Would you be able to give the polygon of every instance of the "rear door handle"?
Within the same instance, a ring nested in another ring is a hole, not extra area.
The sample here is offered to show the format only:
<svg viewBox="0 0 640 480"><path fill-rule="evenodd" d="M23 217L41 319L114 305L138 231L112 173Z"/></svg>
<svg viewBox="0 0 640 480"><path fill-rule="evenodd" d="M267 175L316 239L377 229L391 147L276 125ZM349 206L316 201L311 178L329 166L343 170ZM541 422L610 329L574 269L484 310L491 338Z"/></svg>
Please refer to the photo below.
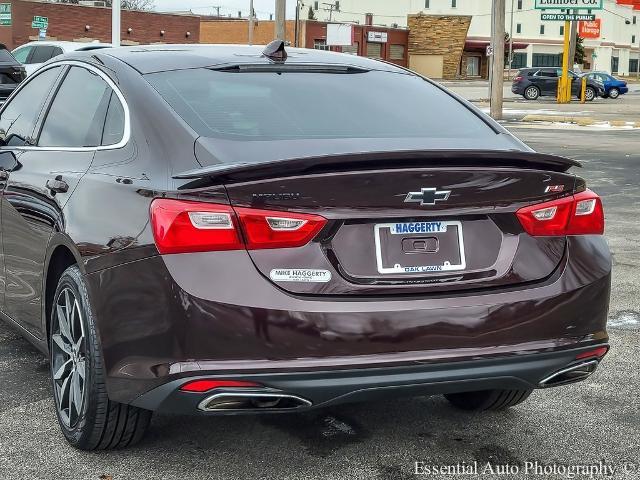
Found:
<svg viewBox="0 0 640 480"><path fill-rule="evenodd" d="M59 174L55 179L49 179L46 183L46 187L53 193L65 193L69 190L69 186L62 178Z"/></svg>

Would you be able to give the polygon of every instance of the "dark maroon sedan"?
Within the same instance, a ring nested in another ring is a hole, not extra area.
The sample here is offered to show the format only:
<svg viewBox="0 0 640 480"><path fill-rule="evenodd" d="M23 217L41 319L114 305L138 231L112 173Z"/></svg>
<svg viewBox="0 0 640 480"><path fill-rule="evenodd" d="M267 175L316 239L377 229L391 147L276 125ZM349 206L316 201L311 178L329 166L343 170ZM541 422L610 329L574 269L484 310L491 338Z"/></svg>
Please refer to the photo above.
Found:
<svg viewBox="0 0 640 480"><path fill-rule="evenodd" d="M608 350L606 327L610 288L611 258L603 235L604 217L601 201L572 170L578 162L534 152L474 107L427 79L389 64L358 57L310 50L290 50L273 43L270 47L215 46L160 46L102 50L56 58L22 84L0 111L1 272L1 315L49 356L57 416L66 439L78 449L103 449L130 446L142 437L153 411L200 415L289 412L386 397L443 394L457 407L475 410L500 409L521 403L534 390L582 380L593 372Z"/></svg>

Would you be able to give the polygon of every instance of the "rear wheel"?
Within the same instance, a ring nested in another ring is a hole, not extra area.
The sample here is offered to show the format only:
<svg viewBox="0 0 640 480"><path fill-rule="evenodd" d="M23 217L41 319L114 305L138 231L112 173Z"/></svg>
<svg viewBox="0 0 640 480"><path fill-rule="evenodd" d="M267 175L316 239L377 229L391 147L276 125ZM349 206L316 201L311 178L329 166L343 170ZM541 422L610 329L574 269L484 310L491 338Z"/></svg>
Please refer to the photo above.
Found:
<svg viewBox="0 0 640 480"><path fill-rule="evenodd" d="M585 93L585 99L588 101L592 101L594 100L596 96L596 92L595 89L591 87L587 87Z"/></svg>
<svg viewBox="0 0 640 480"><path fill-rule="evenodd" d="M525 90L523 95L525 99L530 100L537 100L540 95L540 91L538 87L534 86L530 86L525 89Z"/></svg>
<svg viewBox="0 0 640 480"><path fill-rule="evenodd" d="M85 283L77 266L71 266L62 274L56 290L50 316L50 365L56 411L62 432L70 444L78 449L87 450L121 448L134 444L142 438L151 418L151 412L111 401L107 397L104 375L104 369L93 316Z"/></svg>
<svg viewBox="0 0 640 480"><path fill-rule="evenodd" d="M616 99L619 97L620 93L618 89L614 87L615 88L611 88L608 93L608 97L612 99Z"/></svg>
<svg viewBox="0 0 640 480"><path fill-rule="evenodd" d="M530 389L526 390L490 390L449 394L444 395L449 402L456 407L464 410L475 411L502 410L520 404L529 397L533 390Z"/></svg>

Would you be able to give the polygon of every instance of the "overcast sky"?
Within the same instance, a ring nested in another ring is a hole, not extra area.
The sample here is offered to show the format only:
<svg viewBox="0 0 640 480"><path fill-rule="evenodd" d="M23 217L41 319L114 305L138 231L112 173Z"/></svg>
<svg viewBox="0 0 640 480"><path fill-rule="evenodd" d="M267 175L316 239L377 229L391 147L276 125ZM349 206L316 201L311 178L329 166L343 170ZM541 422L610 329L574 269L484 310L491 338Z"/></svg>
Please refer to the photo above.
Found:
<svg viewBox="0 0 640 480"><path fill-rule="evenodd" d="M229 14L236 16L239 10L242 10L243 15L247 17L249 10L249 0L155 0L155 6L157 11L184 11L191 10L195 13L200 14L215 14L217 10L212 7L217 5L220 6L220 14L225 16ZM275 7L275 0L254 0L254 7L256 14L259 18L269 18L269 14L274 13ZM287 0L287 18L293 18L295 13L295 0Z"/></svg>

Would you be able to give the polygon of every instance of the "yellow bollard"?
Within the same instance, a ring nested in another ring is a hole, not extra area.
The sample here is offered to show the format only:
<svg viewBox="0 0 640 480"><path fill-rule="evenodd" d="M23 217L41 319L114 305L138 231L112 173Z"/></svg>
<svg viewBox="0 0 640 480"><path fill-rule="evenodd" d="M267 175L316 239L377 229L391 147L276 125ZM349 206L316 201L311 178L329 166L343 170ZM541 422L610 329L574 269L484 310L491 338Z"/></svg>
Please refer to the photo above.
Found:
<svg viewBox="0 0 640 480"><path fill-rule="evenodd" d="M581 89L580 100L582 104L586 103L586 93L587 77L583 76L581 80Z"/></svg>

